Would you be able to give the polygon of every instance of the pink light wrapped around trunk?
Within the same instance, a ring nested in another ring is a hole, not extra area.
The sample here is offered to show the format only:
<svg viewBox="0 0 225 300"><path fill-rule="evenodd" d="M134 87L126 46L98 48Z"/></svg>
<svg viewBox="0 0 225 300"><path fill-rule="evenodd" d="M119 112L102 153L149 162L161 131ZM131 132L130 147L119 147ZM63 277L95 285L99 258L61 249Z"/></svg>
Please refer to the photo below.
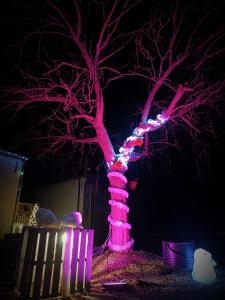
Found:
<svg viewBox="0 0 225 300"><path fill-rule="evenodd" d="M109 171L107 175L110 182L110 186L108 190L111 194L111 200L108 201L111 206L111 213L108 217L108 221L110 222L111 226L110 238L108 244L108 245L111 250L120 252L123 251L128 251L132 246L134 241L130 237L130 232L131 226L128 222L127 224L129 208L126 204L127 199L129 195L125 188L127 181L126 177L122 174L127 170L127 165L132 156L132 154L136 147L140 147L144 144L143 137L144 133L154 130L161 127L165 122L169 119L166 113L162 113L157 115L155 120L150 119L140 125L134 129L133 134L126 139L123 144L119 149L119 154L114 156L114 160L108 161ZM136 183L131 186L133 190L135 190L138 182L133 182Z"/></svg>
<svg viewBox="0 0 225 300"><path fill-rule="evenodd" d="M108 217L108 221L110 222L111 226L111 234L110 239L108 243L109 248L113 251L121 252L125 251L129 251L132 247L133 243L133 239L130 238L130 233L131 225L127 222L129 209L127 205L125 204L128 197L129 197L129 193L125 190L125 186L127 182L127 178L118 170L116 171L112 170L114 171L109 171L108 175L107 175L110 181L110 186L108 190L111 194L111 199L108 201L111 206L111 213Z"/></svg>
<svg viewBox="0 0 225 300"><path fill-rule="evenodd" d="M119 221L112 218L110 214L108 217L108 221L112 224L111 225L124 228L127 229L131 230L129 229L131 229L131 225L130 224L123 221Z"/></svg>
<svg viewBox="0 0 225 300"><path fill-rule="evenodd" d="M110 188L108 189L110 193L114 194L115 196L113 197L117 197L116 195L118 195L118 199L119 198L123 197L121 198L124 199L124 198L127 199L129 195L128 192L123 189L119 188L112 187L108 187Z"/></svg>
<svg viewBox="0 0 225 300"><path fill-rule="evenodd" d="M109 204L112 206L115 206L121 209L121 210L125 210L128 214L129 212L129 207L127 205L117 201L113 200L109 200Z"/></svg>
<svg viewBox="0 0 225 300"><path fill-rule="evenodd" d="M127 183L127 179L124 175L120 173L115 171L112 171L108 173L107 176L109 178L112 185L113 186L115 186L119 188L123 188L126 184Z"/></svg>
<svg viewBox="0 0 225 300"><path fill-rule="evenodd" d="M111 242L110 240L108 244L110 249L114 251L119 252L128 251L126 250L131 249L134 243L134 240L133 239L129 240L126 244L119 246L121 245L118 245L111 243Z"/></svg>

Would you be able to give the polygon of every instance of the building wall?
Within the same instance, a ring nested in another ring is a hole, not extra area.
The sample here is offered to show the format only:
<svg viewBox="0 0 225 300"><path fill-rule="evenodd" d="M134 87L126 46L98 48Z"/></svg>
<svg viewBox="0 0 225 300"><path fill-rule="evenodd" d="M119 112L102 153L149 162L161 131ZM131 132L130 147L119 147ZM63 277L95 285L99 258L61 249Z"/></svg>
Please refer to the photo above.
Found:
<svg viewBox="0 0 225 300"><path fill-rule="evenodd" d="M35 189L30 190L23 194L20 201L26 202L39 203L40 207L47 208L53 211L57 217L61 217L66 214L74 210L79 211L82 215L83 221L82 225L86 228L90 228L95 230L94 235L94 241L95 245L100 245L105 242L108 232L108 225L107 218L110 209L108 204L109 196L107 188L108 188L107 184L101 182L96 188L96 183L94 178L91 182L85 178L81 177L67 180Z"/></svg>
<svg viewBox="0 0 225 300"><path fill-rule="evenodd" d="M10 233L17 200L18 200L19 190L18 192L19 185L21 178L21 171L23 168L24 160L16 156L10 156L6 153L0 152L0 239L3 238L5 233Z"/></svg>
<svg viewBox="0 0 225 300"><path fill-rule="evenodd" d="M17 201L28 203L38 203L40 207L52 210L55 214L59 218L67 214L72 211L78 211L82 214L83 220L83 226L86 228L90 228L95 230L95 245L100 245L105 242L108 232L108 225L107 218L110 209L108 204L109 196L107 189L109 184L105 180L89 177L88 180L84 177L74 178L56 183L37 188L32 188L24 190L19 200L20 193L19 189L21 182L23 166L26 158L18 156L13 154L9 156L2 155L0 150L0 238L11 231Z"/></svg>
<svg viewBox="0 0 225 300"><path fill-rule="evenodd" d="M85 185L84 196L84 227L91 228L95 230L94 235L94 245L99 246L103 244L106 240L109 232L109 224L107 220L107 217L110 212L110 207L108 203L109 198L108 187L107 182L100 182L96 185L96 178L91 178L93 179L88 181Z"/></svg>
<svg viewBox="0 0 225 300"><path fill-rule="evenodd" d="M42 187L37 188L30 190L23 194L22 202L27 202L38 203L40 207L49 209L53 211L57 217L61 217L66 214L74 210L79 211L83 216L83 193L85 181L87 179L83 178L75 178L52 184Z"/></svg>

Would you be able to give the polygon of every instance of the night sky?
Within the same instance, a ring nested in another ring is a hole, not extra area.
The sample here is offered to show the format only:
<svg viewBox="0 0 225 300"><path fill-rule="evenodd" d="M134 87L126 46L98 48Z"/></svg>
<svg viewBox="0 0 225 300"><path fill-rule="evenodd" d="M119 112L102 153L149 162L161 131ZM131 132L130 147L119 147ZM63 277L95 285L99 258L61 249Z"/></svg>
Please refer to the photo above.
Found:
<svg viewBox="0 0 225 300"><path fill-rule="evenodd" d="M224 106L221 110L221 116L215 118L215 138L205 137L211 147L207 147L207 154L200 160L198 151L193 153L193 142L179 128L176 133L181 147L177 149L167 147L162 153L156 153L148 158L132 164L128 173L128 178L138 178L138 185L136 191L131 193L129 204L131 208L130 218L134 228L138 232L158 231L167 228L173 231L217 231L221 232L225 230L223 203L224 199L224 173L225 165L224 152L225 148L224 127L225 123ZM10 115L1 111L0 149L29 157L25 171L24 189L67 178L75 174L72 161L65 161L65 153L38 160L32 143L24 143L30 136L30 130L33 118L39 115L31 111L17 115L9 122ZM35 45L31 42L25 54L21 52L20 41L25 34L35 29L38 22L34 20L41 15L38 9L42 7L44 1L19 1L7 0L1 8L1 54L0 58L1 66L1 88L24 83L19 68L23 66L29 66L29 59L37 49L32 49ZM132 129L137 125L140 115L135 114L140 108L147 94L146 84L139 79L129 78L114 83L105 92L105 96L110 100L106 103L105 124L112 138L113 143L119 145L130 133ZM128 27L143 24L148 16L148 12L154 1L141 1L140 7L130 16L132 21ZM204 27L205 32L218 24L224 26L223 19L225 8L225 3L215 14L211 16ZM97 28L96 18L96 11L91 17L85 17L88 35ZM80 170L79 175L87 174L87 167L92 175L96 173L96 167L102 157L98 158L85 166L86 170ZM219 63L222 78L225 73L224 54L222 54L212 67L212 72L217 72ZM213 6L213 1L192 1L194 11L193 15L199 13L203 4L209 7ZM123 60L131 48L121 55L115 65ZM97 171L104 176L107 168L103 165ZM166 8L171 1L156 1ZM65 10L69 10L68 1L64 1ZM142 222L135 222L141 216ZM3 95L1 101L8 96ZM44 176L47 170L48 176ZM70 151L69 147L66 151Z"/></svg>

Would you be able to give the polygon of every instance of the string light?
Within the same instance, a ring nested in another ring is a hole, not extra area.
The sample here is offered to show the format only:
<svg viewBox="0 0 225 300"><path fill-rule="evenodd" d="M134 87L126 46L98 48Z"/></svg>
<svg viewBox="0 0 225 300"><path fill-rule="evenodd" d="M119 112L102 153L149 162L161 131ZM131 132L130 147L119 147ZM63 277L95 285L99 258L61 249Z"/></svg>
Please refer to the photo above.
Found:
<svg viewBox="0 0 225 300"><path fill-rule="evenodd" d="M125 212L129 213L129 207L127 205L117 201L111 199L110 201L109 199L109 203L111 206L115 206L121 209L127 211Z"/></svg>
<svg viewBox="0 0 225 300"><path fill-rule="evenodd" d="M129 249L133 246L134 242L134 240L133 239L129 240L126 244L122 245L119 245L113 244L110 240L108 244L110 249L114 251L121 252L121 251L125 251Z"/></svg>
<svg viewBox="0 0 225 300"><path fill-rule="evenodd" d="M118 188L113 187L109 187L108 190L110 193L114 193L119 194L125 197L126 198L130 197L129 196L129 194L126 190Z"/></svg>
<svg viewBox="0 0 225 300"><path fill-rule="evenodd" d="M32 210L30 217L29 216L28 226L36 226L38 225L36 219L36 214L39 208L39 207L38 203L35 203Z"/></svg>
<svg viewBox="0 0 225 300"><path fill-rule="evenodd" d="M157 121L158 119L159 123L163 124L167 121L168 121L169 118L163 113L162 114L158 114L157 117Z"/></svg>
<svg viewBox="0 0 225 300"><path fill-rule="evenodd" d="M110 214L108 217L108 220L110 223L112 225L126 229L130 230L131 228L131 224L117 220L113 219Z"/></svg>
<svg viewBox="0 0 225 300"><path fill-rule="evenodd" d="M111 185L108 190L111 194L112 199L109 200L109 204L113 207L118 209L116 210L111 208L112 213L108 217L108 222L110 223L112 232L116 232L117 237L116 241L120 241L119 245L112 242L112 236L109 240L108 243L109 248L113 251L121 252L122 251L129 250L133 244L133 240L129 238L129 233L128 233L131 228L130 224L119 219L121 215L125 216L129 211L129 207L121 201L125 202L129 195L127 191L123 189L124 185L127 183L127 179L124 175L119 172L113 171L109 171L108 176ZM129 240L124 240L125 235ZM121 228L121 230L118 229Z"/></svg>
<svg viewBox="0 0 225 300"><path fill-rule="evenodd" d="M111 186L107 189L111 194L112 199L108 200L110 205L118 208L118 210L111 210L112 214L108 215L108 220L111 225L113 236L109 238L108 244L109 248L114 251L120 252L128 250L132 247L134 242L132 238L130 238L129 231L131 229L131 225L129 223L119 220L120 216L125 214L129 212L128 206L124 203L129 195L127 191L122 188L126 185L127 181L126 177L122 174L127 170L127 165L133 154L135 147L139 147L143 145L143 136L145 133L160 127L162 125L168 120L164 113L156 115L156 119L148 119L146 123L142 124L135 128L131 136L126 139L123 144L119 149L119 153L115 157L115 159L108 163L109 171L107 175L110 181ZM118 230L112 226L118 227L123 229L124 231ZM111 241L115 241L114 236L115 234L118 245ZM127 240L123 240L125 236Z"/></svg>
<svg viewBox="0 0 225 300"><path fill-rule="evenodd" d="M151 130L161 126L162 125L166 122L167 122L169 118L164 114L166 113L161 113L156 116L156 119L148 119L146 123L142 124L135 128L132 135L127 138L123 144L119 149L119 154L117 154L115 160L108 164L110 170L111 169L116 169L120 170L122 168L126 169L129 161L135 148L135 146L139 146L140 147L143 143L143 135L147 132L151 131Z"/></svg>
<svg viewBox="0 0 225 300"><path fill-rule="evenodd" d="M109 172L107 175L108 178L114 177L118 177L118 178L122 180L120 181L123 181L125 185L127 182L127 181L126 177L122 174L118 172L112 171L113 172Z"/></svg>

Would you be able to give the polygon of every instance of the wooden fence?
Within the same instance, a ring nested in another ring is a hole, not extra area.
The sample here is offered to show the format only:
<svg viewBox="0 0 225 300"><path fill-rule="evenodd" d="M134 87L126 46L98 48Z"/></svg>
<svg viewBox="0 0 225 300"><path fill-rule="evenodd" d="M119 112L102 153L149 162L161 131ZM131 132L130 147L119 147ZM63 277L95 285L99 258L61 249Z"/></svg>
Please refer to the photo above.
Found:
<svg viewBox="0 0 225 300"><path fill-rule="evenodd" d="M60 296L68 296L78 291L88 290L90 287L94 230L89 230L68 228L64 229L27 227L24 232L24 236L23 241L20 260L18 270L16 288L23 299L40 299Z"/></svg>

